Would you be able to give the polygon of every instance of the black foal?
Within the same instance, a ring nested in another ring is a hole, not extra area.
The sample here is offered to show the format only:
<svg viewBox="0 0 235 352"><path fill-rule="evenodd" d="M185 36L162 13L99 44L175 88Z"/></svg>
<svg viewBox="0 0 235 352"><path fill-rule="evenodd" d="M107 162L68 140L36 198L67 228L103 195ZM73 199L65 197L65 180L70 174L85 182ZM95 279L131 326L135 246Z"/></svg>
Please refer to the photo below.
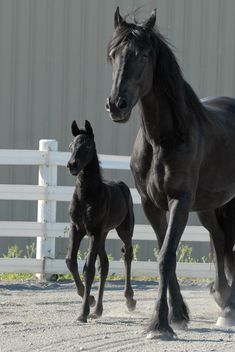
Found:
<svg viewBox="0 0 235 352"><path fill-rule="evenodd" d="M73 176L77 176L75 189L69 210L71 223L68 252L66 258L66 263L75 281L78 293L83 299L82 310L77 320L81 322L87 322L87 318L90 312L90 306L96 305L94 297L90 295L91 286L93 282L95 273L95 263L98 254L100 262L100 283L97 303L94 312L90 317L101 317L103 310L103 306L102 301L105 282L108 274L109 264L107 255L105 249L105 240L109 231L115 228L120 238L124 244L122 251L124 255L125 271L125 291L126 303L129 310L135 309L136 302L133 298L134 294L130 283L131 263L133 257L132 240L134 224L133 204L129 188L122 182L104 182L102 179L94 138L92 127L88 121L85 122L85 129L79 129L75 120L71 127L74 139L70 145L70 149L72 154L67 166ZM85 265L83 270L84 276L84 286L79 275L77 261L77 254L81 241L85 235L88 235L89 241L89 247Z"/></svg>

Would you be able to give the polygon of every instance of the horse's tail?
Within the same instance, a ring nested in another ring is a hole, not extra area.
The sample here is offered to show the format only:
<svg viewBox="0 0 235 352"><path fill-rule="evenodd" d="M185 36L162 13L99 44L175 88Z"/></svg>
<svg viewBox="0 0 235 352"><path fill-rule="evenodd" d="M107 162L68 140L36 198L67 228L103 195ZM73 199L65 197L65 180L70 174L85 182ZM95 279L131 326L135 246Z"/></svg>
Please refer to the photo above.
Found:
<svg viewBox="0 0 235 352"><path fill-rule="evenodd" d="M226 275L229 280L229 282L232 278L234 273L235 267L235 198L233 198L233 199L221 207L217 209L216 210L216 215L219 223L224 232L225 236L224 241L224 257L225 269Z"/></svg>

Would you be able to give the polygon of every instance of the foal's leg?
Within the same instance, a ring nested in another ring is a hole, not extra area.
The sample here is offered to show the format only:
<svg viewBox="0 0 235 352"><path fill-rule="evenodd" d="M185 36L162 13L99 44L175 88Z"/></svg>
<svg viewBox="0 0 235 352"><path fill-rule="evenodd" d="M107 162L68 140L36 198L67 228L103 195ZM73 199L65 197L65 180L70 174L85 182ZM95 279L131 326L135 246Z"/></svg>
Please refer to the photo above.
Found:
<svg viewBox="0 0 235 352"><path fill-rule="evenodd" d="M84 293L84 286L81 280L78 270L77 255L80 245L81 242L85 235L85 233L78 229L77 228L74 224L72 224L70 229L69 238L68 249L66 257L66 262L67 266L73 277L76 285L77 291L79 296L83 297ZM90 304L92 307L95 303L95 300L93 296L90 296Z"/></svg>
<svg viewBox="0 0 235 352"><path fill-rule="evenodd" d="M133 258L133 251L132 242L134 223L134 216L130 216L129 212L127 216L125 219L122 224L117 227L116 230L118 234L124 245L123 244L122 251L124 260L125 270L125 284L124 295L126 299L126 304L128 308L129 311L133 311L135 309L136 305L136 300L132 298L134 297L134 293L131 284L131 265Z"/></svg>
<svg viewBox="0 0 235 352"><path fill-rule="evenodd" d="M185 303L181 294L179 285L175 271L174 271L169 279L169 299L170 309L169 318L170 322L174 324L177 328L186 328L189 321L189 315L188 308ZM149 221L152 226L157 238L158 244L159 249L161 249L165 236L167 229L167 225L166 212L162 211L153 204L151 200L147 199L142 199L142 203L145 214Z"/></svg>
<svg viewBox="0 0 235 352"><path fill-rule="evenodd" d="M230 288L225 274L224 261L224 238L225 234L219 224L216 216L215 211L207 211L203 212L198 212L199 219L204 227L209 231L211 239L212 240L215 252L215 261L216 275L214 284L211 287L211 295L212 293L216 302L220 307L224 308L228 299L230 292Z"/></svg>
<svg viewBox="0 0 235 352"><path fill-rule="evenodd" d="M102 241L99 247L98 254L100 262L100 266L99 270L100 274L100 283L99 287L97 304L96 304L94 312L89 316L92 318L97 318L101 316L103 312L103 298L104 288L109 269L109 263L107 254L105 248L105 240L107 236L106 232L103 236Z"/></svg>
<svg viewBox="0 0 235 352"><path fill-rule="evenodd" d="M83 299L82 306L82 310L80 316L78 317L78 321L83 322L87 322L87 316L89 315L90 311L90 306L89 301L91 286L93 282L95 274L95 263L99 248L101 239L101 234L99 233L94 234L90 234L89 237L89 248L87 257L83 272L84 274L84 280L85 286Z"/></svg>

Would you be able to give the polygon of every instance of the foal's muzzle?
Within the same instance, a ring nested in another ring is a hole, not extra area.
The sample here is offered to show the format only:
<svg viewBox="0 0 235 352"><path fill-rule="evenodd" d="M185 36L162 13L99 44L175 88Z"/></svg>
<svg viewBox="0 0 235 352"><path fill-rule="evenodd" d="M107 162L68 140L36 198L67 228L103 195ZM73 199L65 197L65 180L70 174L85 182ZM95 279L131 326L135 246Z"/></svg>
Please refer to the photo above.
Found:
<svg viewBox="0 0 235 352"><path fill-rule="evenodd" d="M68 164L67 162L67 167L72 175L74 176L79 175L77 174L81 171L81 167L80 167L78 162L75 160L69 160Z"/></svg>

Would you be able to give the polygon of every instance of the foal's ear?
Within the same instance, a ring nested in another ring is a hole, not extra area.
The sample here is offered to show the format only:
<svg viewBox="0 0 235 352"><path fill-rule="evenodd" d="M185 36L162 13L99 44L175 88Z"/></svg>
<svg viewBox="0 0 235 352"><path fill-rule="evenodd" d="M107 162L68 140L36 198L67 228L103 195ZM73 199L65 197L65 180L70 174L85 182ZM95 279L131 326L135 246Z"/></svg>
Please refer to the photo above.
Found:
<svg viewBox="0 0 235 352"><path fill-rule="evenodd" d="M72 133L74 137L75 137L80 134L80 131L75 120L72 122L71 129Z"/></svg>
<svg viewBox="0 0 235 352"><path fill-rule="evenodd" d="M115 12L114 17L114 27L115 29L123 23L124 23L124 19L123 18L120 14L119 10L119 6L118 6Z"/></svg>
<svg viewBox="0 0 235 352"><path fill-rule="evenodd" d="M155 24L156 20L156 9L154 9L151 14L151 15L142 25L143 28L147 30L152 30Z"/></svg>
<svg viewBox="0 0 235 352"><path fill-rule="evenodd" d="M89 136L94 137L94 135L93 130L89 121L87 120L85 120L85 127L86 131Z"/></svg>

